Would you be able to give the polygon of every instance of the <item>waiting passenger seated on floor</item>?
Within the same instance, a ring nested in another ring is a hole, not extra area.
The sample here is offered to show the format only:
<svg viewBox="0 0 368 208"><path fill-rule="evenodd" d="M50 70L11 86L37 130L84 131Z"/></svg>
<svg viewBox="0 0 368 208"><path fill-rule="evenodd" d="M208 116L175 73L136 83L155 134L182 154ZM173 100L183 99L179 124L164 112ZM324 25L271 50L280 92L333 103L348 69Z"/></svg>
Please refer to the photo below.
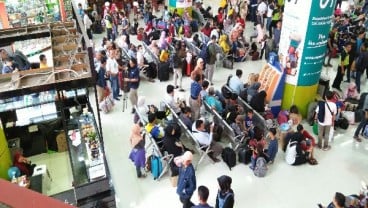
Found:
<svg viewBox="0 0 368 208"><path fill-rule="evenodd" d="M293 136L291 136L290 140L287 145L285 155L285 159L288 165L299 165L304 164L309 161L308 160L309 156L309 152L303 151L301 144L301 138L296 135L296 133L294 133Z"/></svg>
<svg viewBox="0 0 368 208"><path fill-rule="evenodd" d="M211 124L210 130L209 134L205 129L205 123L203 120L200 119L196 120L192 127L192 134L194 138L201 146L201 147L205 148L209 146L211 151L208 155L214 162L219 162L220 160L216 158L221 154L223 149L221 145L213 140L213 134L214 124Z"/></svg>

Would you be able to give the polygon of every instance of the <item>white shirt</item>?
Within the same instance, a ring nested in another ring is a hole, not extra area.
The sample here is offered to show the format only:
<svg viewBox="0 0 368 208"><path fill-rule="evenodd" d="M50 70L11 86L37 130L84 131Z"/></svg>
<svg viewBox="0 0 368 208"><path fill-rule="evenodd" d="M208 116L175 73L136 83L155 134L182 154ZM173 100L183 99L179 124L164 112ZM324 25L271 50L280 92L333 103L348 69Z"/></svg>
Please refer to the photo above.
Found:
<svg viewBox="0 0 368 208"><path fill-rule="evenodd" d="M137 63L139 67L144 65L144 59L143 52L139 50L137 52Z"/></svg>
<svg viewBox="0 0 368 208"><path fill-rule="evenodd" d="M197 130L195 126L196 122L194 122L192 128L192 134L194 138L200 145L209 146L211 144L212 140L212 131L211 133L200 131Z"/></svg>
<svg viewBox="0 0 368 208"><path fill-rule="evenodd" d="M272 17L272 14L274 9L271 9L269 4L267 11L267 17Z"/></svg>
<svg viewBox="0 0 368 208"><path fill-rule="evenodd" d="M239 95L242 90L244 89L244 85L240 78L237 76L232 76L229 81L229 87L233 90Z"/></svg>
<svg viewBox="0 0 368 208"><path fill-rule="evenodd" d="M92 22L87 14L86 13L83 17L83 21L86 31L88 28L89 30L92 24Z"/></svg>
<svg viewBox="0 0 368 208"><path fill-rule="evenodd" d="M332 124L332 117L331 113L332 112L333 115L336 115L337 113L337 107L335 103L333 102L327 101L325 104L325 112L324 121L322 124L319 120L318 122L320 125L325 126L331 126ZM319 106L317 106L316 111L317 115L319 111ZM327 104L330 107L328 109Z"/></svg>
<svg viewBox="0 0 368 208"><path fill-rule="evenodd" d="M176 112L174 113L179 113L181 110L180 109L175 102L174 96L171 95L166 93L164 97L164 101Z"/></svg>
<svg viewBox="0 0 368 208"><path fill-rule="evenodd" d="M263 0L262 2L258 4L257 10L259 14L265 14L267 11L267 5Z"/></svg>
<svg viewBox="0 0 368 208"><path fill-rule="evenodd" d="M113 59L109 57L107 60L106 65L106 71L111 73L112 74L117 74L118 72L118 64L116 60L117 59Z"/></svg>

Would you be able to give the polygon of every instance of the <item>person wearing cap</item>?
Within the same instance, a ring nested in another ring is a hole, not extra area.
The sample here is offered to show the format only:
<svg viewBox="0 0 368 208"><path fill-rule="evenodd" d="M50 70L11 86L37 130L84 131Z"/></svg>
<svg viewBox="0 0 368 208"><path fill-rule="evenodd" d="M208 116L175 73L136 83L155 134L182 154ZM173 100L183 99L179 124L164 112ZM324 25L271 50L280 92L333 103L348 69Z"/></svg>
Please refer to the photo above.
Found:
<svg viewBox="0 0 368 208"><path fill-rule="evenodd" d="M230 208L234 207L234 193L232 189L231 188L232 178L226 175L224 175L217 178L217 179L219 187L218 193L216 199L216 203L215 208Z"/></svg>
<svg viewBox="0 0 368 208"><path fill-rule="evenodd" d="M196 177L194 168L192 164L193 156L191 152L190 151L186 151L181 157L181 166L179 169L179 175L176 193L179 195L179 198L182 204L183 204L183 208L190 208L195 205L191 202L191 198L196 188Z"/></svg>

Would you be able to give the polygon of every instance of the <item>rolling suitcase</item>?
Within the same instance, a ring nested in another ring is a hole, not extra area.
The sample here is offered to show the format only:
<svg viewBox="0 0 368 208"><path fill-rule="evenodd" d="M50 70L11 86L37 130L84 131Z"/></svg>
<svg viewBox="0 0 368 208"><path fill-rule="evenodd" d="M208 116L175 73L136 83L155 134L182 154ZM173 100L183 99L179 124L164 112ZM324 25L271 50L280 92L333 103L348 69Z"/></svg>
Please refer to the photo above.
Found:
<svg viewBox="0 0 368 208"><path fill-rule="evenodd" d="M160 176L163 169L161 159L160 157L153 155L151 157L151 172L153 176L154 180L158 179L159 175Z"/></svg>
<svg viewBox="0 0 368 208"><path fill-rule="evenodd" d="M160 64L159 62L158 71L158 79L161 81L165 81L169 80L170 64L169 62L161 62Z"/></svg>

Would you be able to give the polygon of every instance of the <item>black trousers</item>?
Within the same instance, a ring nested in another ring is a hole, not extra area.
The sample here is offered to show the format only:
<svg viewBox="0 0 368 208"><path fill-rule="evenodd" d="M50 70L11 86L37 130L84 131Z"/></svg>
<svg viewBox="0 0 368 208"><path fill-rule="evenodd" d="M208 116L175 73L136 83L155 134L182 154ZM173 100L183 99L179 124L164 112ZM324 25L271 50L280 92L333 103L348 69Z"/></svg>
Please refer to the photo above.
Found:
<svg viewBox="0 0 368 208"><path fill-rule="evenodd" d="M193 206L195 205L191 202L191 199L190 201L191 197L189 198L184 198L180 197L180 200L183 205L183 208L191 208Z"/></svg>
<svg viewBox="0 0 368 208"><path fill-rule="evenodd" d="M340 86L343 79L344 74L341 71L341 66L338 66L337 71L337 72L336 76L332 85L332 87L337 89L341 89Z"/></svg>

